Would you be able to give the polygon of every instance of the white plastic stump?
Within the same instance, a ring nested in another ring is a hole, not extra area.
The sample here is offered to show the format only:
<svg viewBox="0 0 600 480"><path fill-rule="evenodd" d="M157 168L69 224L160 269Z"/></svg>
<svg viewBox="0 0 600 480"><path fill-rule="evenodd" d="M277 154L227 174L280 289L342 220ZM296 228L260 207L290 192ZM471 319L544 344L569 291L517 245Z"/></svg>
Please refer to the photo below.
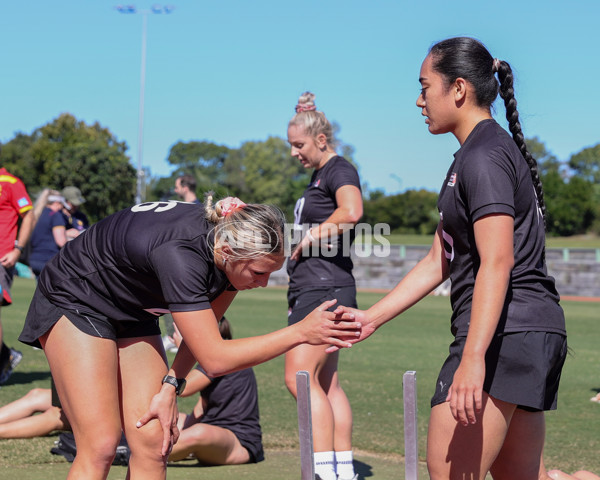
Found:
<svg viewBox="0 0 600 480"><path fill-rule="evenodd" d="M312 421L310 395L309 373L306 371L297 371L296 375L297 403L299 436L301 469L301 480L315 480L313 444Z"/></svg>
<svg viewBox="0 0 600 480"><path fill-rule="evenodd" d="M416 389L416 371L406 371L403 377L404 424L405 462L405 480L418 480L418 450L417 427L417 412Z"/></svg>

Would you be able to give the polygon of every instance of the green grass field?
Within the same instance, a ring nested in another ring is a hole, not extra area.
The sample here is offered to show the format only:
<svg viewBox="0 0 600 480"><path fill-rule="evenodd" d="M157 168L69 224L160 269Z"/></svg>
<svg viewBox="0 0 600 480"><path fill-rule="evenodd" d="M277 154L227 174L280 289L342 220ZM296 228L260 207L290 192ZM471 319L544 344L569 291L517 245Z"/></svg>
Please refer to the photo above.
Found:
<svg viewBox="0 0 600 480"><path fill-rule="evenodd" d="M420 458L424 462L429 402L437 375L451 339L449 328L449 299L431 296L425 299L399 318L389 323L368 340L341 353L340 378L352 404L354 415L354 438L357 471L363 479L404 479L403 450L402 376L407 369L417 371L419 448ZM597 433L600 406L588 400L600 389L600 329L598 323L598 302L563 302L567 315L571 354L566 362L561 387L558 410L547 415L546 462L549 467L571 472L583 468L600 473L600 444ZM169 479L198 478L212 480L232 478L277 480L300 477L296 406L283 383L283 358L278 358L255 368L259 386L261 419L267 459L259 464L231 467L197 468L192 461L169 467ZM16 278L12 289L14 304L1 310L6 343L23 351L24 357L7 384L0 389L0 405L24 395L32 387L49 387L49 372L43 352L20 344L16 340L34 288L34 280ZM49 451L57 435L28 440L0 440L0 471L9 472L23 480L38 479L51 480L65 478L69 465L63 458L51 455ZM227 314L233 326L235 338L265 333L285 326L287 311L284 288L269 288L241 293ZM360 291L359 306L365 308L378 300L383 294ZM109 479L125 479L125 467L113 467ZM180 409L187 412L196 401L193 397L181 400ZM423 463L420 469L420 478L428 478Z"/></svg>

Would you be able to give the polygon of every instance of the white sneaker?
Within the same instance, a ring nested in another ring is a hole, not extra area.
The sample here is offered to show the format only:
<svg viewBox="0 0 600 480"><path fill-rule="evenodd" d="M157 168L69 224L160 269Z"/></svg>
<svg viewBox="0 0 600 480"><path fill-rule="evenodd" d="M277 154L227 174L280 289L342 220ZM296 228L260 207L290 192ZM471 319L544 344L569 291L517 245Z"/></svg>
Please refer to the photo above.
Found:
<svg viewBox="0 0 600 480"><path fill-rule="evenodd" d="M168 335L166 335L162 337L163 346L165 350L166 351L174 353L177 353L178 349L177 347Z"/></svg>

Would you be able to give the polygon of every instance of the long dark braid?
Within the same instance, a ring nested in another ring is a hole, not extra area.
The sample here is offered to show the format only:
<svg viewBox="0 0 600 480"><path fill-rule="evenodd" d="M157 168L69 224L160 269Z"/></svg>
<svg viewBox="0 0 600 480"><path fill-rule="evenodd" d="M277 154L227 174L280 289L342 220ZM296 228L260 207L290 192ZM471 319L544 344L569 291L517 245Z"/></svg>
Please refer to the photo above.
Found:
<svg viewBox="0 0 600 480"><path fill-rule="evenodd" d="M498 69L498 76L500 83L500 88L499 92L501 97L504 101L509 129L517 146L521 152L529 167L531 176L537 197L538 204L543 216L544 226L546 226L546 208L541 180L539 175L537 162L528 150L519 120L519 115L517 109L517 103L514 94L512 69L506 61L497 61Z"/></svg>
<svg viewBox="0 0 600 480"><path fill-rule="evenodd" d="M474 88L477 106L490 109L499 92L504 101L506 109L506 115L513 138L529 167L537 198L538 205L542 214L545 228L546 224L546 209L541 181L538 172L537 163L527 148L519 120L516 100L514 96L512 69L507 62L494 59L484 45L475 39L468 37L454 37L439 42L430 48L430 52L433 58L433 68L445 77L446 83L450 86L459 76L469 81ZM494 73L498 72L499 86Z"/></svg>

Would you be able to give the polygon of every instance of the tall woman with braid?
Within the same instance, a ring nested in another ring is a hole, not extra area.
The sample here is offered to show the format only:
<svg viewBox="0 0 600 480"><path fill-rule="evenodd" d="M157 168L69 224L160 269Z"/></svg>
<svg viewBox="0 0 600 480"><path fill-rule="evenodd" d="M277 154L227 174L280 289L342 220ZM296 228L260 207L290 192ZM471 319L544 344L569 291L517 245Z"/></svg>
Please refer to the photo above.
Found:
<svg viewBox="0 0 600 480"><path fill-rule="evenodd" d="M565 320L553 279L548 276L545 261L544 197L535 161L527 149L519 121L513 89L513 75L509 63L493 58L480 42L470 38L450 38L434 45L422 64L419 81L422 87L417 103L431 134L453 133L460 145L443 181L438 203L440 221L431 250L390 293L367 311L355 311L357 320L363 323L361 340L420 300L446 279L451 278L451 331L455 338L436 382L430 417L427 452L428 468L432 479L484 479L489 471L494 479L533 480L548 478L541 462L545 433L544 411L556 409L559 380L567 349ZM511 136L493 120L490 109L499 91L504 100Z"/></svg>

